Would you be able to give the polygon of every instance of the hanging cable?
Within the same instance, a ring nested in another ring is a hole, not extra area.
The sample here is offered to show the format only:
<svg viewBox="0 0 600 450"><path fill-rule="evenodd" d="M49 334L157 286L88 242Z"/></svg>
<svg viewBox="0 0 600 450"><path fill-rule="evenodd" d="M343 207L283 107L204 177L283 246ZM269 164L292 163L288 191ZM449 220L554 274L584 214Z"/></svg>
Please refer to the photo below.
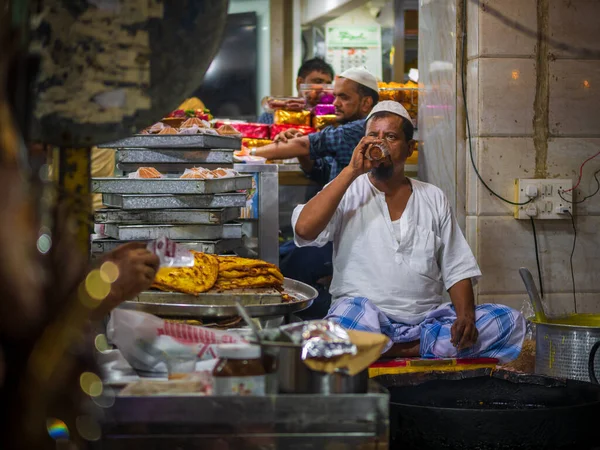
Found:
<svg viewBox="0 0 600 450"><path fill-rule="evenodd" d="M575 220L573 215L569 212L567 212L571 219L574 234L572 251L570 257L570 266L572 282L572 289L574 304L574 308L576 314L577 311L576 291L575 282L573 262L573 258L576 246L577 238L577 234Z"/></svg>
<svg viewBox="0 0 600 450"><path fill-rule="evenodd" d="M475 162L472 145L470 121L469 117L467 101L465 76L466 70L466 36L467 32L466 27L467 20L466 5L466 1L463 7L462 40L461 45L462 49L461 62L461 83L467 130L467 138L471 163L477 178L490 193L505 203L516 206L522 206L532 202L533 198L525 202L514 202L506 199L492 189L483 179L479 171Z"/></svg>
<svg viewBox="0 0 600 450"><path fill-rule="evenodd" d="M593 193L586 196L581 200L575 201L569 200L563 197L561 191L558 191L558 195L560 196L563 201L573 204L578 204L582 203L588 199L594 197L600 190L600 181L598 178L598 174L600 173L600 169L594 173L594 178L597 184L596 189ZM565 191L563 192L567 192L569 191Z"/></svg>
<svg viewBox="0 0 600 450"><path fill-rule="evenodd" d="M599 155L600 155L600 150L599 152L585 160L581 165L579 169L579 175L577 183L571 188L567 190L564 190L563 193L567 193L576 189L580 184L582 179L583 173L583 168L587 163L595 158Z"/></svg>
<svg viewBox="0 0 600 450"><path fill-rule="evenodd" d="M537 236L535 224L533 217L530 217L533 232L535 252L537 267L539 284L540 290L540 295L542 299L544 297L544 293L542 281L542 275L539 254Z"/></svg>

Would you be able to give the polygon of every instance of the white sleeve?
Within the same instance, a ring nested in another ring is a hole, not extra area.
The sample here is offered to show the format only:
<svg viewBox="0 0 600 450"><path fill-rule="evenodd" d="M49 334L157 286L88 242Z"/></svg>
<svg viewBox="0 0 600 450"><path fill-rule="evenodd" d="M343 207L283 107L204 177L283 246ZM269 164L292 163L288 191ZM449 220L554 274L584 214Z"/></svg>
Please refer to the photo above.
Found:
<svg viewBox="0 0 600 450"><path fill-rule="evenodd" d="M446 199L444 198L440 228L440 235L443 245L440 257L439 265L446 290L450 289L454 284L465 279L471 279L474 285L481 275L477 262L467 242L462 233Z"/></svg>
<svg viewBox="0 0 600 450"><path fill-rule="evenodd" d="M300 238L296 233L295 227L299 216L305 205L299 205L293 210L292 221L292 227L294 231L294 241L297 247L307 247L311 246L316 247L324 247L328 242L332 241L339 227L341 221L342 213L339 205L332 218L324 230L319 235L316 239L311 241Z"/></svg>

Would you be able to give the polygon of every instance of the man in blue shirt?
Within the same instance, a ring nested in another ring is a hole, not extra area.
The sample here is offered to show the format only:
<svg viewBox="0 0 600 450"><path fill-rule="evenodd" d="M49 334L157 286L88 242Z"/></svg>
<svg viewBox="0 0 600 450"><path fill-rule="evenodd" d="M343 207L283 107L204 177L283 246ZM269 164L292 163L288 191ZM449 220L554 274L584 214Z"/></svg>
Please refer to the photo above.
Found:
<svg viewBox="0 0 600 450"><path fill-rule="evenodd" d="M332 84L334 77L334 72L332 66L320 58L314 58L304 62L301 66L298 71L296 82L296 88L299 93L301 84ZM332 157L321 158L313 160L308 156L298 158L302 169L307 177L317 183L320 190L329 180L330 172L333 161ZM318 103L318 94L312 90L304 93L305 98L308 106L312 108ZM273 112L263 112L258 119L258 123L269 124L274 124ZM286 141L288 137L295 136L299 132L293 132L282 133L276 141Z"/></svg>
<svg viewBox="0 0 600 450"><path fill-rule="evenodd" d="M334 104L338 121L341 125L337 127L327 127L319 132L308 136L302 136L278 142L253 150L251 154L269 159L288 159L308 156L313 160L330 156L337 162L332 168L329 179L334 179L349 162L352 156L353 150L364 134L365 128L365 119L371 110L378 102L378 90L376 78L364 68L354 68L348 70L336 77L334 85Z"/></svg>
<svg viewBox="0 0 600 450"><path fill-rule="evenodd" d="M288 159L296 157L308 157L315 161L328 157L332 159L328 182L333 180L350 161L355 147L365 134L365 119L378 101L378 88L376 78L364 68L353 68L344 72L335 79L334 88L336 115L340 125L336 127L327 127L318 133L287 139L253 150L251 154L269 159ZM331 243L321 248L313 247L296 248L293 243L285 244L280 249L280 268L285 276L310 284L319 290L319 296L312 307L303 313L303 318L308 319L325 317L332 298L316 281L332 275L332 248Z"/></svg>

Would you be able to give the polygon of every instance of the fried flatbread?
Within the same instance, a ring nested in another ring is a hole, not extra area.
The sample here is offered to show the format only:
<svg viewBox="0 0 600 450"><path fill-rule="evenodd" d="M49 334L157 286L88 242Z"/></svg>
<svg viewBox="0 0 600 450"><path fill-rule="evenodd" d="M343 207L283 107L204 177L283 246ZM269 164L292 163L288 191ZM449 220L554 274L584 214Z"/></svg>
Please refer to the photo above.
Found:
<svg viewBox="0 0 600 450"><path fill-rule="evenodd" d="M260 276L271 275L283 282L284 278L279 269L271 267L261 267L257 268L251 268L247 270L234 270L219 271L219 277L230 279L242 278L247 277L255 277Z"/></svg>
<svg viewBox="0 0 600 450"><path fill-rule="evenodd" d="M278 278L272 275L259 275L261 276L238 278L229 279L231 278L218 277L214 287L219 290L243 289L247 289L271 287L279 287L282 283Z"/></svg>
<svg viewBox="0 0 600 450"><path fill-rule="evenodd" d="M238 256L217 256L219 264L219 272L235 270L242 271L246 271L255 268L268 267L278 269L275 265L261 260L237 257Z"/></svg>
<svg viewBox="0 0 600 450"><path fill-rule="evenodd" d="M208 291L214 286L218 276L219 266L217 259L214 255L191 251L194 255L195 263L194 267L185 267L169 269L161 269L157 274L152 287L165 291L176 292L180 292L192 295L196 295Z"/></svg>

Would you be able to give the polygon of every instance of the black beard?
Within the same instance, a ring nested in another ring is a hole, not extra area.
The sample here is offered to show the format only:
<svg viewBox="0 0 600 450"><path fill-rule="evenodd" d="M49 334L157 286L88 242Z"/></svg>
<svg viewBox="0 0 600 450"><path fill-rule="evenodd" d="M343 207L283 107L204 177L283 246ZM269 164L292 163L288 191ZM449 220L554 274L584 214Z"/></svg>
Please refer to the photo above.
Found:
<svg viewBox="0 0 600 450"><path fill-rule="evenodd" d="M386 181L390 179L394 173L394 168L393 164L387 165L382 164L377 167L371 168L371 174L376 180L381 181Z"/></svg>

